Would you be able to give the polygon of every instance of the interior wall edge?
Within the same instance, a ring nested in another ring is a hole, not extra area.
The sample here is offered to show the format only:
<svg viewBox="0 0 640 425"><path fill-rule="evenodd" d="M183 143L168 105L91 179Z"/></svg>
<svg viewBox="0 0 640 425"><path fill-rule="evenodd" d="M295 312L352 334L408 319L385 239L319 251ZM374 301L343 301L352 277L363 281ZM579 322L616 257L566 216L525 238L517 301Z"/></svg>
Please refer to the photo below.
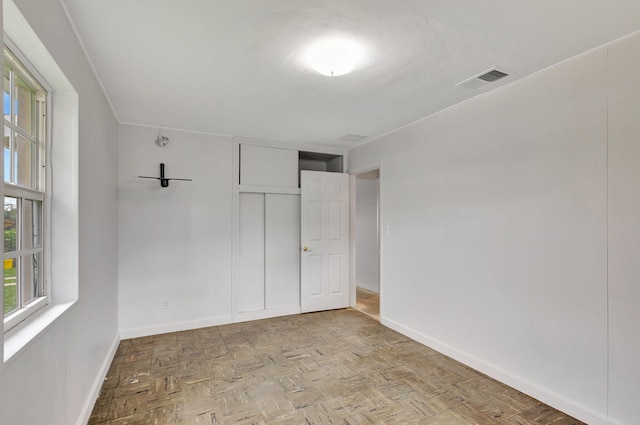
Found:
<svg viewBox="0 0 640 425"><path fill-rule="evenodd" d="M95 79L99 86L117 122L120 123L120 119L116 109L107 91L93 60L86 47L86 45L78 30L66 4L64 0L61 0L59 3L67 19L68 24L73 32L76 39L86 59Z"/></svg>
<svg viewBox="0 0 640 425"><path fill-rule="evenodd" d="M469 367L530 396L563 412L591 425L624 425L603 415L564 397L548 389L535 384L472 355L399 323L381 316L381 324L390 328Z"/></svg>
<svg viewBox="0 0 640 425"><path fill-rule="evenodd" d="M120 338L118 334L116 334L114 340L105 357L100 367L99 372L92 386L84 405L79 419L77 423L79 425L86 425L90 418L94 406L97 400L104 382L104 380L114 359L120 342Z"/></svg>
<svg viewBox="0 0 640 425"><path fill-rule="evenodd" d="M452 105L428 115L422 117L387 132L354 144L346 148L345 158L351 150L367 145L379 140L411 127L421 122L456 109L469 103L472 103L480 99L514 87L523 83L527 83L531 79L535 79L540 75L550 71L567 63L601 50L606 50L615 44L635 37L640 35L640 30L625 35L603 44L590 49L527 75L514 81L494 89L483 92L475 96Z"/></svg>

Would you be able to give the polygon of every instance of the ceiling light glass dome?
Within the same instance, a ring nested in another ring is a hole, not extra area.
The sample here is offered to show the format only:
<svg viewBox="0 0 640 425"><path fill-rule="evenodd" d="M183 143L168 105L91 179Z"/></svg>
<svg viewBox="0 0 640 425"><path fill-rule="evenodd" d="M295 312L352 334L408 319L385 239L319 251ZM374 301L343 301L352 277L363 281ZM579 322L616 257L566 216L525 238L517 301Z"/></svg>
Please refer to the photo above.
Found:
<svg viewBox="0 0 640 425"><path fill-rule="evenodd" d="M319 40L314 43L308 48L306 56L307 62L312 68L322 75L334 77L341 76L349 73L364 59L365 50L362 44L353 39L345 37L331 37Z"/></svg>

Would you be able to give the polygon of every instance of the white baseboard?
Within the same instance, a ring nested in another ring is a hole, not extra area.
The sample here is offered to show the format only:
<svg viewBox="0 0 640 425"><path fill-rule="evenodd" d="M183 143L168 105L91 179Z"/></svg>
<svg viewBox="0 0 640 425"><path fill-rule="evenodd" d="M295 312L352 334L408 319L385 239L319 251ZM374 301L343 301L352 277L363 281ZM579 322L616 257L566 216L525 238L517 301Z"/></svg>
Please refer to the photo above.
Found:
<svg viewBox="0 0 640 425"><path fill-rule="evenodd" d="M195 329L232 323L232 316L219 316L221 317L216 317L198 320L170 323L138 328L125 329L120 331L120 339L127 339L140 337Z"/></svg>
<svg viewBox="0 0 640 425"><path fill-rule="evenodd" d="M379 287L380 286L375 285L371 285L365 282L356 282L356 286L362 288L371 292L378 293L380 292Z"/></svg>
<svg viewBox="0 0 640 425"><path fill-rule="evenodd" d="M247 312L237 313L232 322L243 322L255 320L264 319L282 316L292 315L301 313L301 310L299 306L294 307L289 307L277 308L262 310L251 312Z"/></svg>
<svg viewBox="0 0 640 425"><path fill-rule="evenodd" d="M623 425L594 411L565 398L560 395L484 361L474 356L459 350L447 344L404 326L392 320L382 317L380 323L410 338L497 380L559 410L590 425Z"/></svg>
<svg viewBox="0 0 640 425"><path fill-rule="evenodd" d="M78 422L78 425L86 425L90 418L95 403L99 396L102 385L117 351L119 345L120 339L117 334L101 366L97 377L92 386L91 390L83 408L82 413Z"/></svg>

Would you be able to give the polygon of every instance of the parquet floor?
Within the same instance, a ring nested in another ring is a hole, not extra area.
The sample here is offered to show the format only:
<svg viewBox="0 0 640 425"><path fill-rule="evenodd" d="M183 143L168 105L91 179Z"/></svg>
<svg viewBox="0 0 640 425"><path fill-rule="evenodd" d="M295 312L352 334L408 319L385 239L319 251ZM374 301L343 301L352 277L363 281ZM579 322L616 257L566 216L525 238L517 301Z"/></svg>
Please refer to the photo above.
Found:
<svg viewBox="0 0 640 425"><path fill-rule="evenodd" d="M298 425L341 424L510 425L575 425L581 423L531 398L497 382L387 328L362 313L349 309L277 318L127 340L121 342L88 424L130 425L149 424L219 425L242 424L285 424Z"/></svg>
<svg viewBox="0 0 640 425"><path fill-rule="evenodd" d="M356 302L355 309L364 313L376 319L376 320L380 320L380 298L379 294L360 287L356 287Z"/></svg>

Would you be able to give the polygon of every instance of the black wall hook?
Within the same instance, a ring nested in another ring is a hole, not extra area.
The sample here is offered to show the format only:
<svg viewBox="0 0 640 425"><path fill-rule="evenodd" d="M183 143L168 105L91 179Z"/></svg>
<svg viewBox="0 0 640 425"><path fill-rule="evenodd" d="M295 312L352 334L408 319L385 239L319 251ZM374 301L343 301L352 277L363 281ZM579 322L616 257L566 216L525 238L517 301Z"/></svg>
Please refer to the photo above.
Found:
<svg viewBox="0 0 640 425"><path fill-rule="evenodd" d="M164 163L160 163L160 177L140 176L137 177L140 178L155 179L160 180L161 187L168 187L169 185L169 181L171 180L188 181L192 181L192 179L180 178L169 178L165 177L165 165Z"/></svg>

